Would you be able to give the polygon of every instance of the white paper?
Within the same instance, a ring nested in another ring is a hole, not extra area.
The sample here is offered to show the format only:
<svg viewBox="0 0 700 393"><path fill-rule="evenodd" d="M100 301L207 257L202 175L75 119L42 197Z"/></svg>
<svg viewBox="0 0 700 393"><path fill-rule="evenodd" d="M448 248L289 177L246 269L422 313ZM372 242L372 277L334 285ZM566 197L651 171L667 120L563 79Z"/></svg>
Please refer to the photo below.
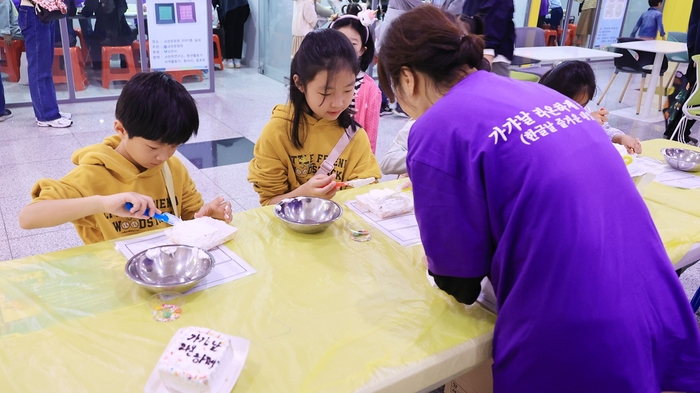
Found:
<svg viewBox="0 0 700 393"><path fill-rule="evenodd" d="M652 174L656 175L662 173L666 168L670 168L667 165L658 161L647 157L635 156L632 161L633 162L626 166L631 177L635 177L640 176L647 174Z"/></svg>
<svg viewBox="0 0 700 393"><path fill-rule="evenodd" d="M368 210L361 207L356 200L352 200L345 203L350 209L359 215L370 224L403 246L411 246L422 243L421 242L418 226L415 215L413 212L393 217L382 219Z"/></svg>
<svg viewBox="0 0 700 393"><path fill-rule="evenodd" d="M215 261L214 269L194 287L185 294L189 294L249 276L257 272L239 256L225 246L221 245L209 250ZM147 249L154 247L173 244L164 233L158 233L156 234L115 242L117 250L129 258Z"/></svg>
<svg viewBox="0 0 700 393"><path fill-rule="evenodd" d="M700 177L688 172L680 171L667 166L663 172L655 176L655 181L672 187L689 189L700 188Z"/></svg>

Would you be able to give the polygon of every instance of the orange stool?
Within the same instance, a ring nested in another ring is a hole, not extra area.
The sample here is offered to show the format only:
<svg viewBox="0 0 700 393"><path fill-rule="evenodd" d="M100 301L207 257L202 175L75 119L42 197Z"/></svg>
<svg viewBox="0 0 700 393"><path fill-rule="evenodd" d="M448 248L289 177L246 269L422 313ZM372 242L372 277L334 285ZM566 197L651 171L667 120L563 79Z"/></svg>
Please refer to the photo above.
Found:
<svg viewBox="0 0 700 393"><path fill-rule="evenodd" d="M24 40L12 40L12 44L8 48L4 41L5 40L0 40L0 45L2 60L0 64L0 71L7 74L10 82L18 82L20 78L20 70L19 72L20 64L21 52L25 51Z"/></svg>
<svg viewBox="0 0 700 393"><path fill-rule="evenodd" d="M134 59L136 59L136 65L139 70L141 67L140 46L140 45L139 41L134 41L131 45L133 53ZM146 40L146 55L148 59L148 57L150 53L150 45L148 40ZM150 59L147 64L147 67L151 68L150 67Z"/></svg>
<svg viewBox="0 0 700 393"><path fill-rule="evenodd" d="M112 81L128 81L140 71L137 69L133 54L132 45L127 46L102 46L102 84L103 88L108 89ZM111 68L110 61L111 57L115 55L121 55L125 56L127 68L126 69L118 68Z"/></svg>
<svg viewBox="0 0 700 393"><path fill-rule="evenodd" d="M84 61L86 65L90 65L92 62L89 56L89 49L82 33L82 29L74 29L79 42L83 58Z"/></svg>
<svg viewBox="0 0 700 393"><path fill-rule="evenodd" d="M545 29L544 31L546 46L557 46L557 32L554 30Z"/></svg>
<svg viewBox="0 0 700 393"><path fill-rule="evenodd" d="M222 71L224 69L222 53L220 43L219 37L218 36L214 34L213 36L214 52L214 63L215 65L219 65Z"/></svg>
<svg viewBox="0 0 700 393"><path fill-rule="evenodd" d="M189 76L198 76L199 80L202 81L203 79L202 71L200 70L180 70L178 71L165 71L165 73L172 75L174 79L178 81L179 83L183 83L183 81L184 77Z"/></svg>
<svg viewBox="0 0 700 393"><path fill-rule="evenodd" d="M89 83L85 69L85 64L80 49L77 47L71 47L69 51L71 59L71 63L73 71L74 81L76 91L83 91ZM67 83L67 77L65 67L61 67L65 61L62 48L54 48L54 58L52 70L54 84L61 83Z"/></svg>
<svg viewBox="0 0 700 393"><path fill-rule="evenodd" d="M577 25L575 24L570 24L572 23L568 24L567 39L566 45L569 46L573 46L574 44L574 40L576 33Z"/></svg>

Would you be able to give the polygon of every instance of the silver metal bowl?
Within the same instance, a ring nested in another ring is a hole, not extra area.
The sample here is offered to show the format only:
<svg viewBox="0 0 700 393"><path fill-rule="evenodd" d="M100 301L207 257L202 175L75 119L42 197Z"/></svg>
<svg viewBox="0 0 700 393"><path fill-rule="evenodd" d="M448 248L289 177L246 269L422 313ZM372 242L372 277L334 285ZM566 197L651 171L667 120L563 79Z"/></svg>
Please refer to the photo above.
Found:
<svg viewBox="0 0 700 393"><path fill-rule="evenodd" d="M275 206L274 211L275 215L279 218L292 230L303 233L317 233L325 230L344 213L340 205L330 200L314 197L295 197L282 200Z"/></svg>
<svg viewBox="0 0 700 393"><path fill-rule="evenodd" d="M687 149L673 148L666 148L661 150L661 152L669 166L676 169L689 172L696 172L700 171L700 152Z"/></svg>
<svg viewBox="0 0 700 393"><path fill-rule="evenodd" d="M168 245L154 247L139 253L129 259L125 267L126 275L140 286L151 292L158 293L166 291L171 291L183 293L194 287L197 283L211 272L215 264L213 256L208 252L200 248L183 245Z"/></svg>

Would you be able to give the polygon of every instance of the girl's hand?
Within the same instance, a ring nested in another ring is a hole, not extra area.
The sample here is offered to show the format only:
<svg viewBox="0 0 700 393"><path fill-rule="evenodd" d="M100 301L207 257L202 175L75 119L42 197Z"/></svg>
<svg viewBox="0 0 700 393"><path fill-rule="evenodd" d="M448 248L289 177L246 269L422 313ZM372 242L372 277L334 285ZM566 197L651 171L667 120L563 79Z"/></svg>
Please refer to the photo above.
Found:
<svg viewBox="0 0 700 393"><path fill-rule="evenodd" d="M326 199L330 199L334 197L337 191L336 187L335 175L321 175L317 174L299 188L299 195L304 196L309 196L318 197Z"/></svg>
<svg viewBox="0 0 700 393"><path fill-rule="evenodd" d="M638 154L642 153L642 147L639 139L632 137L628 135L619 135L619 139L617 134L614 143L618 143L624 146L629 154Z"/></svg>
<svg viewBox="0 0 700 393"><path fill-rule="evenodd" d="M598 122L601 125L605 124L608 120L607 115L610 112L605 109L606 108L601 108L599 111L591 112L591 114Z"/></svg>
<svg viewBox="0 0 700 393"><path fill-rule="evenodd" d="M122 193L101 197L101 203L103 207L102 211L110 213L117 216L138 218L151 217L155 214L161 213L161 211L157 209L153 200L151 197L133 192L125 192L127 193ZM125 206L128 201L134 206L128 211ZM144 213L148 210L147 214Z"/></svg>
<svg viewBox="0 0 700 393"><path fill-rule="evenodd" d="M225 200L223 197L219 196L214 200L202 206L199 211L195 214L194 218L200 218L206 216L225 221L226 223L230 223L232 219L231 203Z"/></svg>

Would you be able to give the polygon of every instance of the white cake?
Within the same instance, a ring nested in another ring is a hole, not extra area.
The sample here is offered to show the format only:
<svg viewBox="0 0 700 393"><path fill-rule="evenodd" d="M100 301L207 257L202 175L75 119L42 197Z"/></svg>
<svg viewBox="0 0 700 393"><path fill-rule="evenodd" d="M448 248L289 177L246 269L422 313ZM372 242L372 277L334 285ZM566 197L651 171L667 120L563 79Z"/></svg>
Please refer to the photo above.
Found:
<svg viewBox="0 0 700 393"><path fill-rule="evenodd" d="M156 368L162 383L169 391L179 393L219 393L225 385L228 379L234 377L229 373L234 357L231 344L227 336L209 329L200 327L187 327L179 329L171 340L158 362Z"/></svg>
<svg viewBox="0 0 700 393"><path fill-rule="evenodd" d="M407 193L401 192L386 188L382 189L372 190L368 193L359 195L356 198L360 205L364 207L377 216L381 218L388 218L412 212L414 209L413 199Z"/></svg>
<svg viewBox="0 0 700 393"><path fill-rule="evenodd" d="M201 248L207 250L211 249L221 244L234 238L238 230L234 227L222 221L214 219L210 217L203 217L195 219L181 222L176 224L171 228L165 231L166 235L172 242Z"/></svg>

